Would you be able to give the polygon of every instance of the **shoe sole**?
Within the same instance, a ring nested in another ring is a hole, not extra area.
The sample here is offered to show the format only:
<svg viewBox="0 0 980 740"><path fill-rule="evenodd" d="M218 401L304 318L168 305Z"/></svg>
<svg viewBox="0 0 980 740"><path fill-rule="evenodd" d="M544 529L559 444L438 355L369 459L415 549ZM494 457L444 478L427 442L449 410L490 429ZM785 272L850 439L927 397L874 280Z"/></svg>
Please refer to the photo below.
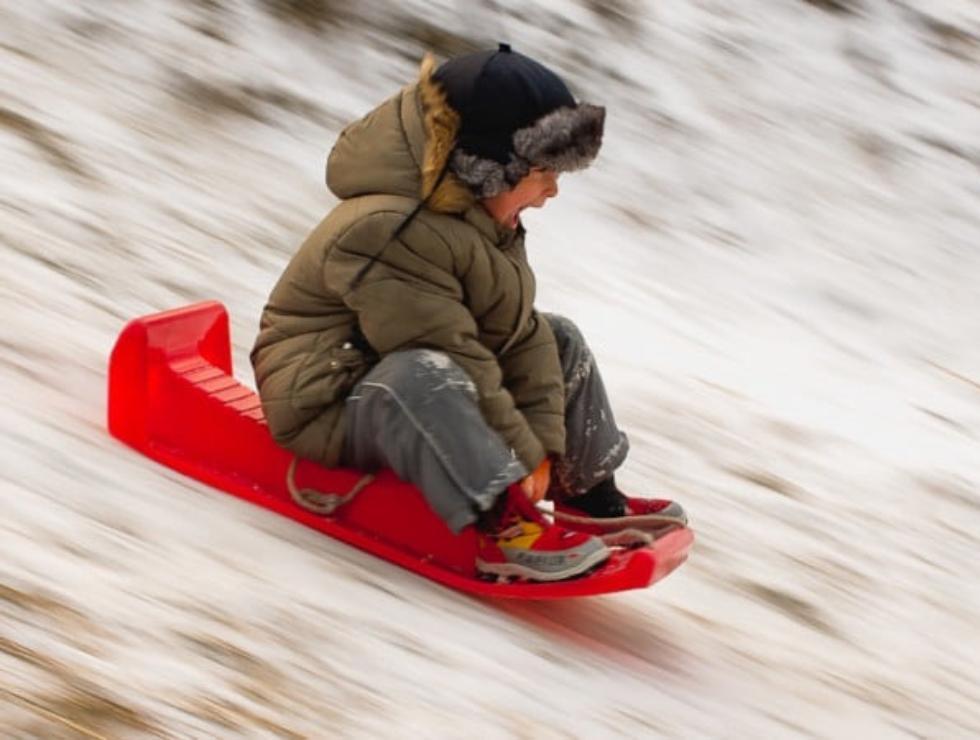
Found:
<svg viewBox="0 0 980 740"><path fill-rule="evenodd" d="M608 548L604 547L586 555L582 559L563 570L552 572L541 572L516 563L492 563L477 559L476 564L477 571L482 575L496 576L506 578L518 578L541 582L548 582L568 579L582 574L602 563L610 557L611 553Z"/></svg>

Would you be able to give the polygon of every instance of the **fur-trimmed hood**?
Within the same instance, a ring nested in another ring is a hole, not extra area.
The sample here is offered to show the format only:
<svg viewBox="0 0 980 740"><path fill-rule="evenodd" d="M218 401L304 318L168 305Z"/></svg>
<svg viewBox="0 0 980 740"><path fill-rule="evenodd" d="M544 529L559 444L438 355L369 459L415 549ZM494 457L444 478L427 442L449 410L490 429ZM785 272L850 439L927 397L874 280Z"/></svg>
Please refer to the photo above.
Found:
<svg viewBox="0 0 980 740"><path fill-rule="evenodd" d="M426 200L427 207L439 213L462 213L476 203L476 195L450 172L443 172L455 146L459 125L459 117L448 104L440 86L431 79L436 63L428 53L422 61L418 82L406 87L362 118L346 127L331 152L327 164L327 185L340 200L371 194L388 194Z"/></svg>

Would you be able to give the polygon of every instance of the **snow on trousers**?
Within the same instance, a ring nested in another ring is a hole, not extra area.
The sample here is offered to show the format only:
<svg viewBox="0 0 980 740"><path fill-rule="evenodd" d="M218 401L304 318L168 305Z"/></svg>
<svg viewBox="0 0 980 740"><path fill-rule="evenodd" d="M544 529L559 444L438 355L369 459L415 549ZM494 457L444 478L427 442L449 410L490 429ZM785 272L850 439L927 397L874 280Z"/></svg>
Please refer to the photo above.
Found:
<svg viewBox="0 0 980 740"><path fill-rule="evenodd" d="M425 349L397 351L383 358L354 388L347 400L344 464L364 470L390 467L400 478L417 486L438 516L456 533L476 520L478 511L488 510L500 493L529 473L495 431L484 421L478 406L475 386L465 372L444 353ZM628 453L628 438L617 428L600 373L580 331L572 321L554 314L540 314L550 325L556 337L565 383L566 454L552 466L552 492L560 497L580 494L611 475Z"/></svg>

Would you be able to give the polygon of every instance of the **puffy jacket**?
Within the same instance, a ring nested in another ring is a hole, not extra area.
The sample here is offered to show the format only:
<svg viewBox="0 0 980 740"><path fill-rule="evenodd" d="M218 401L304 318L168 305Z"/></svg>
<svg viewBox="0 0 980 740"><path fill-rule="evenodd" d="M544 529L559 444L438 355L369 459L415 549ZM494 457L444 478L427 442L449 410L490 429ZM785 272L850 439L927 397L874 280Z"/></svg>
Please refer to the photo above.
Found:
<svg viewBox="0 0 980 740"><path fill-rule="evenodd" d="M530 471L549 453L564 453L563 379L551 327L534 312L535 280L526 259L523 233L500 226L451 173L439 178L454 143L459 120L432 79L432 59L424 60L419 82L408 86L342 132L327 161L327 185L340 201L299 248L274 288L262 314L260 331L251 356L268 426L276 441L301 456L331 466L339 464L344 438L344 402L353 387L382 356L407 348L429 348L447 353L475 382L482 414ZM393 236L424 198L424 206Z"/></svg>

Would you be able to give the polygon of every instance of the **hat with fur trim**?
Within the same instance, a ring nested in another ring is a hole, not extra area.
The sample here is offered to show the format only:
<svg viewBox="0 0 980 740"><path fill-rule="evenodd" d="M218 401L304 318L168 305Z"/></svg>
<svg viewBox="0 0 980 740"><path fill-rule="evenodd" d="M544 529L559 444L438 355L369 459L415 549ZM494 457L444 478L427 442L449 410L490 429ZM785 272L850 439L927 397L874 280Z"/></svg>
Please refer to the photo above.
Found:
<svg viewBox="0 0 980 740"><path fill-rule="evenodd" d="M577 102L559 76L533 59L514 51L506 44L500 44L499 49L478 52L450 59L438 68L431 78L443 88L448 103L461 117L455 148L448 164L452 172L480 198L492 197L513 187L536 166L562 172L583 169L592 163L600 148L606 108Z"/></svg>

